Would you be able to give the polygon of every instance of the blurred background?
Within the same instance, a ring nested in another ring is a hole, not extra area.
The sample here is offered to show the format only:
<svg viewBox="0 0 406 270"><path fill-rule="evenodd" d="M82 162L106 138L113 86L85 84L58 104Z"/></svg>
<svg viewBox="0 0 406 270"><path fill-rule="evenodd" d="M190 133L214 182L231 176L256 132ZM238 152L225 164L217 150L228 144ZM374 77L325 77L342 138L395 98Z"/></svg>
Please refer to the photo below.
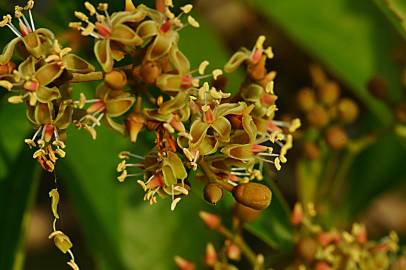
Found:
<svg viewBox="0 0 406 270"><path fill-rule="evenodd" d="M313 65L319 65L330 79L338 83L344 96L353 99L361 110L357 121L346 128L349 138L357 138L371 132L395 125L402 127L401 120L406 118L406 110L394 110L406 102L406 2L402 0L241 0L199 0L194 2L194 14L202 26L198 29L186 28L181 31L181 48L194 66L207 59L213 67L222 67L234 51L243 46L251 48L260 34L267 36L266 45L272 45L275 56L270 67L277 71L276 90L280 115L301 116L295 102L298 91L313 84L309 69ZM68 132L67 157L59 163L56 170L61 198L61 226L74 242L73 250L82 269L176 269L172 257L179 255L202 263L206 241L220 242L219 236L205 228L198 216L200 209L217 213L225 220L230 217L229 205L226 201L214 207L203 201L201 189L193 188L193 195L182 201L174 212L170 212L170 200L160 200L157 205L151 206L142 200L142 190L135 182L117 183L115 170L119 151L131 149L142 152L149 148L145 141L133 146L112 131L103 127L98 130L98 138L94 142L85 133L72 128ZM33 132L25 117L24 105L7 104L6 90L1 89L0 99L0 269L68 269L65 256L56 250L48 237L53 223L48 193L54 186L54 176L44 173L32 157L32 153L23 143ZM358 154L354 156L338 200L331 202L324 220L327 225L346 229L354 221L364 222L372 238L380 237L395 229L401 237L401 244L406 244L406 139L392 132L387 132ZM258 221L247 228L247 238L254 250L268 249L267 242L275 249L288 250L291 246L292 232L288 220L291 206L300 198L303 186L314 185L310 175L299 183L296 164L304 157L300 141L288 157L291 162L272 178L271 185L274 192L274 200ZM73 11L84 10L81 0L62 1L52 0L39 0L35 2L34 15L36 25L53 30L61 41L86 59L96 63L92 52L93 40L68 29L68 23L74 20ZM0 0L0 14L12 13L14 4L25 5L20 1ZM367 85L370 89L385 88L389 97L383 102L372 96ZM3 48L13 36L5 27L1 32L0 44ZM230 88L236 89L244 77L236 73L229 79ZM123 9L125 1L110 1L110 12ZM322 201L329 198L328 190L315 199ZM177 8L191 1L174 1ZM134 4L144 3L153 7L153 1L138 1ZM95 85L90 84L83 87L91 91Z"/></svg>

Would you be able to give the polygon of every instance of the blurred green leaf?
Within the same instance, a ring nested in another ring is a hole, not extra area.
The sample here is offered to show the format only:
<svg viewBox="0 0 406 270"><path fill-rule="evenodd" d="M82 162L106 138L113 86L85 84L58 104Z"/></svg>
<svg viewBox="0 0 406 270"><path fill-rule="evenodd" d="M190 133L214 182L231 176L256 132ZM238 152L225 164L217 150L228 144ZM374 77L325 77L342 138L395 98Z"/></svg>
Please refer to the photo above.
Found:
<svg viewBox="0 0 406 270"><path fill-rule="evenodd" d="M404 179L406 175L406 166L404 166L404 158L406 155L406 150L399 146L398 138L393 134L379 138L378 142L359 155L355 161L349 178L347 182L348 191L344 200L346 210L350 217L353 217L365 209L374 198L384 192L399 185Z"/></svg>
<svg viewBox="0 0 406 270"><path fill-rule="evenodd" d="M292 248L293 242L293 229L289 221L290 215L290 210L283 196L276 185L272 180L268 172L264 172L264 178L266 182L270 187L273 195L271 205L265 210L263 212L257 220L246 225L247 230L267 243L271 247L280 251L288 251Z"/></svg>
<svg viewBox="0 0 406 270"><path fill-rule="evenodd" d="M2 218L0 224L0 269L13 269L15 270L22 269L24 256L23 252L25 231L29 218L29 212L34 201L38 186L40 173L40 168L37 163L32 157L32 154L26 149L22 149L15 161L9 165L8 175L0 183L0 215Z"/></svg>
<svg viewBox="0 0 406 270"><path fill-rule="evenodd" d="M398 99L401 93L399 70L390 58L391 53L399 44L399 37L371 0L361 0L357 1L347 0L332 0L328 1L320 0L270 0L250 0L258 10L271 18L285 30L292 39L325 64L346 83L383 124L388 124L392 117L388 109L382 104L370 96L366 88L367 83L374 75L379 74L388 80L392 97Z"/></svg>
<svg viewBox="0 0 406 270"><path fill-rule="evenodd" d="M402 36L406 39L406 2L403 0L375 0L375 2L378 6L380 8L393 24Z"/></svg>

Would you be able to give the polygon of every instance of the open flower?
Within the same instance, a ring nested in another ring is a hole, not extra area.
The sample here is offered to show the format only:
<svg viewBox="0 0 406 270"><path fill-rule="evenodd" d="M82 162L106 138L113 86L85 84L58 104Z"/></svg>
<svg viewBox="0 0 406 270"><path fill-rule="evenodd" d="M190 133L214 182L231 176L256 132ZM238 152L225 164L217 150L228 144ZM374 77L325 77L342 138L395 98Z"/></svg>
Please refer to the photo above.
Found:
<svg viewBox="0 0 406 270"><path fill-rule="evenodd" d="M31 147L35 147L39 146L39 150L34 153L34 157L38 160L41 166L46 170L52 172L58 157L64 158L65 152L61 149L66 148L63 139L65 136L65 132L72 120L73 108L65 104L61 103L56 111L53 104L54 103L37 103L35 107L28 107L27 114L28 119L36 129L34 136L30 139L26 139L25 142Z"/></svg>
<svg viewBox="0 0 406 270"><path fill-rule="evenodd" d="M115 122L112 118L118 117L124 114L131 108L135 101L135 98L128 93L120 90L113 90L103 83L104 84L99 85L96 91L95 99L91 100L92 104L87 109L87 113L98 120L94 125L97 125L97 122L103 119L106 121L107 125L114 129L122 134L126 134L126 129L125 125Z"/></svg>
<svg viewBox="0 0 406 270"><path fill-rule="evenodd" d="M142 38L128 25L132 23L137 23L144 19L146 12L142 5L138 8L132 11L124 11L116 12L111 15L107 12L108 4L104 3L100 3L96 9L93 5L88 2L85 2L85 6L88 11L90 16L96 16L96 22L94 23L90 21L88 16L81 12L75 12L75 16L83 22L78 22L70 23L70 27L81 31L82 35L87 36L89 35L96 38L94 49L95 55L98 61L101 65L104 71L109 72L113 70L114 60L120 61L124 57L125 51L123 47L128 46L137 46L142 44L143 42ZM82 27L82 23L88 24Z"/></svg>

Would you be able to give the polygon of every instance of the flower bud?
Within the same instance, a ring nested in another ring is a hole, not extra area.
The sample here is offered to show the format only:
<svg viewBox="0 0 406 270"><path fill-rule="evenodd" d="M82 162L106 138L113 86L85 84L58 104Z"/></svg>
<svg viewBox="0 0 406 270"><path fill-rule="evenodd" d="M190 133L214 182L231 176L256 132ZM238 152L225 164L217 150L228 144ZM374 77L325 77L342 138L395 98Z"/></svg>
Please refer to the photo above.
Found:
<svg viewBox="0 0 406 270"><path fill-rule="evenodd" d="M127 83L127 79L126 74L122 71L118 71L114 70L106 74L104 80L110 87L116 90L120 90L124 88L124 87Z"/></svg>
<svg viewBox="0 0 406 270"><path fill-rule="evenodd" d="M297 94L297 102L300 109L304 111L308 111L312 109L316 104L316 99L315 94L313 90L309 88L302 88Z"/></svg>
<svg viewBox="0 0 406 270"><path fill-rule="evenodd" d="M218 184L214 183L210 183L206 185L204 189L204 197L206 201L212 204L215 204L222 199L223 195L223 190Z"/></svg>
<svg viewBox="0 0 406 270"><path fill-rule="evenodd" d="M340 89L338 84L330 81L331 82L327 82L321 86L320 87L318 90L319 97L321 101L325 104L330 105L334 103L338 98L340 94Z"/></svg>
<svg viewBox="0 0 406 270"><path fill-rule="evenodd" d="M302 204L298 203L296 203L293 210L291 215L290 220L293 225L299 225L303 220L304 216Z"/></svg>
<svg viewBox="0 0 406 270"><path fill-rule="evenodd" d="M236 201L246 206L257 210L261 210L265 209L270 205L272 197L272 193L270 189L266 186L262 184L249 182L249 183L241 184L233 188L232 192L234 197Z"/></svg>
<svg viewBox="0 0 406 270"><path fill-rule="evenodd" d="M221 225L221 221L220 217L214 214L208 213L209 212L200 211L199 215L206 225L209 228L214 230L220 227Z"/></svg>
<svg viewBox="0 0 406 270"><path fill-rule="evenodd" d="M296 251L301 258L307 262L312 262L315 257L317 249L317 243L314 239L307 237L309 238L304 238L299 240L296 247Z"/></svg>
<svg viewBox="0 0 406 270"><path fill-rule="evenodd" d="M339 150L346 146L347 142L348 142L348 138L346 134L343 129L337 126L332 126L327 129L325 133L325 140L328 145L334 150Z"/></svg>
<svg viewBox="0 0 406 270"><path fill-rule="evenodd" d="M235 203L233 210L233 214L242 222L247 223L251 222L257 219L261 213L261 212L262 211L251 208L239 203Z"/></svg>
<svg viewBox="0 0 406 270"><path fill-rule="evenodd" d="M130 140L133 144L134 143L138 140L137 139L139 133L142 129L144 127L145 121L144 117L140 114L138 113L132 113L127 117L125 122L128 133L130 136Z"/></svg>
<svg viewBox="0 0 406 270"><path fill-rule="evenodd" d="M339 101L338 106L338 113L341 120L346 123L351 123L356 120L359 114L359 109L357 104L352 100L347 98L344 98Z"/></svg>
<svg viewBox="0 0 406 270"><path fill-rule="evenodd" d="M195 268L195 267L194 263L190 262L179 256L175 256L174 260L179 270L194 270Z"/></svg>
<svg viewBox="0 0 406 270"><path fill-rule="evenodd" d="M323 261L318 261L315 265L315 270L331 270L333 269L327 262Z"/></svg>
<svg viewBox="0 0 406 270"><path fill-rule="evenodd" d="M266 56L264 55L262 55L258 63L253 63L249 65L248 64L247 72L251 79L258 81L264 78L266 74L266 66L265 68Z"/></svg>
<svg viewBox="0 0 406 270"><path fill-rule="evenodd" d="M218 260L218 257L215 249L212 243L208 243L206 247L206 251L205 255L204 260L205 265L209 267L214 267L216 264Z"/></svg>
<svg viewBox="0 0 406 270"><path fill-rule="evenodd" d="M326 109L319 105L317 105L309 111L306 116L309 123L311 125L318 127L323 127L327 125L329 121L329 116L327 111L326 110Z"/></svg>
<svg viewBox="0 0 406 270"><path fill-rule="evenodd" d="M149 61L142 64L139 71L141 77L145 83L150 84L154 84L161 73L161 69L159 65L155 62L154 62Z"/></svg>
<svg viewBox="0 0 406 270"><path fill-rule="evenodd" d="M235 244L231 242L229 242L226 249L226 255L229 259L233 260L238 261L241 259L241 249Z"/></svg>
<svg viewBox="0 0 406 270"><path fill-rule="evenodd" d="M303 143L303 152L306 158L310 160L315 160L319 158L321 153L320 149L316 144L315 142L307 141Z"/></svg>
<svg viewBox="0 0 406 270"><path fill-rule="evenodd" d="M49 239L53 238L56 246L58 248L64 253L65 253L70 249L71 249L73 245L68 236L63 233L64 232L59 231L55 231L49 235Z"/></svg>
<svg viewBox="0 0 406 270"><path fill-rule="evenodd" d="M17 66L12 62L10 61L5 64L1 65L0 66L0 75L2 75L11 74L15 68Z"/></svg>
<svg viewBox="0 0 406 270"><path fill-rule="evenodd" d="M367 87L370 94L376 98L382 100L387 100L388 98L388 82L382 77L378 75L376 75L370 80L369 81Z"/></svg>

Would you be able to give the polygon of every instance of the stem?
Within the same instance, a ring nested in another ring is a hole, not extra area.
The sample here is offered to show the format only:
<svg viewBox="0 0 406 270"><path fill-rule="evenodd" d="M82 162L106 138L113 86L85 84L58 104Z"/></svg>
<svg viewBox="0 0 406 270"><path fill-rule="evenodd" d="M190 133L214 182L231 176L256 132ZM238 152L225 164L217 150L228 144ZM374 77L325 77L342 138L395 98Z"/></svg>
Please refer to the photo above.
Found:
<svg viewBox="0 0 406 270"><path fill-rule="evenodd" d="M72 73L73 77L71 81L72 83L85 82L96 81L103 80L104 76L103 72L99 71L95 72L91 72L86 74L74 73L73 74Z"/></svg>
<svg viewBox="0 0 406 270"><path fill-rule="evenodd" d="M253 267L254 270L259 270L263 269L263 264L258 261L257 256L247 244L240 235L235 235L230 231L226 228L222 226L218 227L218 232L224 236L226 238L234 242L241 250L244 255L248 260Z"/></svg>
<svg viewBox="0 0 406 270"><path fill-rule="evenodd" d="M209 167L207 163L202 159L199 161L199 165L200 167L209 179L208 178L208 182L214 182L220 185L225 189L231 192L233 190L233 186L230 185L222 181L218 181L217 175L215 175Z"/></svg>

